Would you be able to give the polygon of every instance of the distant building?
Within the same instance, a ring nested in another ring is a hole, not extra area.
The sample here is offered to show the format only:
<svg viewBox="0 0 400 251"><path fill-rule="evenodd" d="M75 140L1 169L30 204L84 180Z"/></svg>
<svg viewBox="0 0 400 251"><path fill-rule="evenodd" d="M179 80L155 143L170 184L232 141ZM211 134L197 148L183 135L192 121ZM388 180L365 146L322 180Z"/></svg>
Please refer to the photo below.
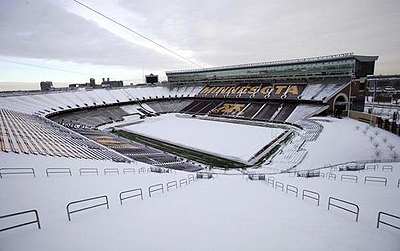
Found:
<svg viewBox="0 0 400 251"><path fill-rule="evenodd" d="M110 88L119 87L123 87L123 81L110 81L110 80L108 77L106 81L104 77L102 80L103 80L101 84L101 87L104 88Z"/></svg>
<svg viewBox="0 0 400 251"><path fill-rule="evenodd" d="M148 84L152 84L160 82L158 80L158 75L149 74L151 75L147 75L145 76L146 80L147 85Z"/></svg>
<svg viewBox="0 0 400 251"><path fill-rule="evenodd" d="M89 87L95 88L96 86L95 79L94 78L90 78L90 82L88 83L87 84L88 88Z"/></svg>
<svg viewBox="0 0 400 251"><path fill-rule="evenodd" d="M53 87L53 83L50 81L43 81L39 83L41 84L40 85L41 91L50 91Z"/></svg>
<svg viewBox="0 0 400 251"><path fill-rule="evenodd" d="M373 97L375 102L390 102L394 101L397 102L400 98L400 75L369 75L366 80L366 95Z"/></svg>

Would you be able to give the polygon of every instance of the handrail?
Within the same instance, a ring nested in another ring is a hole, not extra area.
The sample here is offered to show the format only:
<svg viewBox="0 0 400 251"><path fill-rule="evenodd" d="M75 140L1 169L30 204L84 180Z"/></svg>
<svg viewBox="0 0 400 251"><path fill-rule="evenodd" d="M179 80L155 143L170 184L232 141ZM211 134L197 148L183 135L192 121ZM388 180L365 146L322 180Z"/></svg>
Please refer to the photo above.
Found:
<svg viewBox="0 0 400 251"><path fill-rule="evenodd" d="M124 168L123 171L124 176L126 173L135 173L135 169L133 168Z"/></svg>
<svg viewBox="0 0 400 251"><path fill-rule="evenodd" d="M183 184L188 185L187 179L185 178L180 180L179 181L179 187L182 187Z"/></svg>
<svg viewBox="0 0 400 251"><path fill-rule="evenodd" d="M385 187L386 185L387 187L387 179L386 177L370 176L365 176L364 180L364 184L366 184L368 182L383 183Z"/></svg>
<svg viewBox="0 0 400 251"><path fill-rule="evenodd" d="M359 206L357 204L343 200L333 197L329 197L328 202L328 210L330 209L330 205L331 206L347 211L356 215L356 222L358 221L359 215ZM357 210L355 211L353 211L347 208L341 206L330 201L338 201L343 203L346 204L356 207Z"/></svg>
<svg viewBox="0 0 400 251"><path fill-rule="evenodd" d="M328 173L328 179L334 178L332 179L336 180L336 174L332 173Z"/></svg>
<svg viewBox="0 0 400 251"><path fill-rule="evenodd" d="M0 178L3 178L4 175L11 175L28 174L32 174L34 178L35 177L36 177L34 168L0 168ZM15 172L6 172L4 173L2 172L3 170L8 171L17 171Z"/></svg>
<svg viewBox="0 0 400 251"><path fill-rule="evenodd" d="M104 175L111 174L117 173L115 174L119 175L119 171L118 168L105 168L104 171Z"/></svg>
<svg viewBox="0 0 400 251"><path fill-rule="evenodd" d="M108 197L105 195L101 196L93 197L89 198L75 201L68 203L66 207L67 211L68 220L71 221L71 214L94 208L97 207L99 207L105 205L107 206L107 209L109 209L109 204ZM92 206L84 207L80 209L78 209L74 211L70 211L70 208L69 208L71 205L78 204L83 202L90 201L98 199L100 199L104 197L105 201L104 203L96 204Z"/></svg>
<svg viewBox="0 0 400 251"><path fill-rule="evenodd" d="M268 177L267 182L267 184L272 186L273 188L274 186L274 182L275 178L271 176L272 177Z"/></svg>
<svg viewBox="0 0 400 251"><path fill-rule="evenodd" d="M195 176L193 174L189 174L188 177L188 182L190 185L191 181L193 183L195 180Z"/></svg>
<svg viewBox="0 0 400 251"><path fill-rule="evenodd" d="M377 165L379 164L366 164L365 169L368 170L372 170L370 169L375 170L380 167ZM371 167L373 168L370 168Z"/></svg>
<svg viewBox="0 0 400 251"><path fill-rule="evenodd" d="M143 192L141 188L137 188L135 189L127 190L123 191L119 194L120 204L122 205L123 200L140 196L142 201L143 199ZM121 197L125 194L135 192L137 191L140 191L140 193L133 195L132 195L125 197Z"/></svg>
<svg viewBox="0 0 400 251"><path fill-rule="evenodd" d="M0 232L1 232L24 226L32 224L37 223L38 229L41 229L41 227L38 212L37 210L26 210L28 211L24 211L11 214L0 216L0 219L2 219L15 216L22 215L22 214L35 213L35 217L36 219L35 221L31 221L8 227L1 229L0 228Z"/></svg>
<svg viewBox="0 0 400 251"><path fill-rule="evenodd" d="M163 194L164 192L164 188L162 183L160 183L153 185L149 186L148 190L149 196L150 197L151 197L151 193L158 191L160 191L161 190ZM154 188L156 189L151 189Z"/></svg>
<svg viewBox="0 0 400 251"><path fill-rule="evenodd" d="M304 189L303 188L302 198L304 201L304 198L309 198L317 201L317 206L321 205L320 204L320 194L316 192L310 190ZM316 195L316 197L314 197L311 195Z"/></svg>
<svg viewBox="0 0 400 251"><path fill-rule="evenodd" d="M391 165L383 165L382 167L382 171L389 170L392 172L393 170L393 166Z"/></svg>
<svg viewBox="0 0 400 251"><path fill-rule="evenodd" d="M355 181L356 184L358 181L358 176L354 175L341 175L341 181L345 180L354 181Z"/></svg>
<svg viewBox="0 0 400 251"><path fill-rule="evenodd" d="M291 192L295 194L297 198L298 196L298 188L294 186L287 184L286 187L286 193Z"/></svg>
<svg viewBox="0 0 400 251"><path fill-rule="evenodd" d="M395 215L380 211L378 214L377 225L376 227L379 228L380 223L386 225L390 226L399 230L400 230L400 227L398 226L392 225L392 224L381 220L381 215L385 215L400 220L400 217Z"/></svg>
<svg viewBox="0 0 400 251"><path fill-rule="evenodd" d="M279 188L283 191L282 192L284 191L284 184L282 182L276 181L275 182L275 189Z"/></svg>
<svg viewBox="0 0 400 251"><path fill-rule="evenodd" d="M72 176L72 173L70 168L47 168L46 171L46 176L49 177L51 173L52 174L69 174L69 176Z"/></svg>
<svg viewBox="0 0 400 251"><path fill-rule="evenodd" d="M177 189L178 188L177 181L171 181L167 183L167 190L168 192L170 188L175 187Z"/></svg>
<svg viewBox="0 0 400 251"><path fill-rule="evenodd" d="M99 175L98 170L97 168L80 168L79 171L81 177L82 175L83 174L94 174Z"/></svg>

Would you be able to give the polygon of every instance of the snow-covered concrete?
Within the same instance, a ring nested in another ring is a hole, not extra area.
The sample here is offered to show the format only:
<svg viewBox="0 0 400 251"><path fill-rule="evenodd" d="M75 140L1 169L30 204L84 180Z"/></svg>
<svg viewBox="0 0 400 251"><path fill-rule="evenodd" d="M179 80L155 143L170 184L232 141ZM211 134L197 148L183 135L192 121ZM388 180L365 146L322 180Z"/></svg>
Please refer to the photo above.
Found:
<svg viewBox="0 0 400 251"><path fill-rule="evenodd" d="M125 130L161 140L185 147L235 160L246 161L258 151L283 132L285 131L280 128L274 128L228 123L198 119L189 117L183 117L176 114L166 114L161 116L146 119L144 122L130 125L123 127Z"/></svg>
<svg viewBox="0 0 400 251"><path fill-rule="evenodd" d="M320 179L303 179L277 175L275 179L285 183L298 186L300 190L311 189L321 194L321 205L282 192L261 181L249 181L239 176L220 176L214 180L200 180L190 185L151 197L145 196L144 200L133 199L120 206L117 193L125 189L140 187L144 189L153 182L164 182L181 178L181 174L152 174L124 176L70 177L7 178L0 182L1 189L7 188L9 192L0 194L0 200L9 203L1 204L0 214L16 211L22 209L38 208L41 217L42 229L38 230L34 225L1 233L0 238L1 250L136 250L383 250L400 250L400 234L397 230L384 227L375 229L376 211L382 210L399 215L400 195L396 188L367 186L339 182ZM73 215L72 221L68 223L65 206L72 200L103 194L109 195L111 209L99 208ZM360 207L360 221L355 223L353 215L335 209L327 210L326 205L328 196L334 196L357 203Z"/></svg>

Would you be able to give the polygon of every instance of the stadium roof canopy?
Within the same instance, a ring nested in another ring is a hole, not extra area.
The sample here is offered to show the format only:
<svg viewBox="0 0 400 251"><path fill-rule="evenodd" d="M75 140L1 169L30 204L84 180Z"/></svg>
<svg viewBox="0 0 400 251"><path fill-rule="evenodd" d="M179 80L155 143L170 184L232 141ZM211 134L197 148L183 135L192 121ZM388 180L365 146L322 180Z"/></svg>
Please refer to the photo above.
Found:
<svg viewBox="0 0 400 251"><path fill-rule="evenodd" d="M330 55L314 57L295 59L283 60L264 62L257 63L241 64L225 66L214 67L194 69L182 70L170 71L166 71L166 75L173 74L197 73L204 72L210 72L232 70L236 70L254 68L264 67L279 66L315 63L328 62L339 61L349 59L354 59L360 62L373 62L377 60L379 56L371 56L355 55L351 52L352 53L346 53Z"/></svg>

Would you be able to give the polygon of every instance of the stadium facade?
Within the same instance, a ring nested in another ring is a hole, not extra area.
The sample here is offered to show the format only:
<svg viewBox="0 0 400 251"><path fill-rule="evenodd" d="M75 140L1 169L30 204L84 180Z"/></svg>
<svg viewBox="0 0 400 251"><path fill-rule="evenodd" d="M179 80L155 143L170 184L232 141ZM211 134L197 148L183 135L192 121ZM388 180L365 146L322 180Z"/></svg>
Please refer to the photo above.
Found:
<svg viewBox="0 0 400 251"><path fill-rule="evenodd" d="M201 169L197 164L180 158L178 154L169 154L163 149L148 148L149 139L142 137L137 144L106 131L98 130L99 127L112 123L128 123L133 116L141 119L167 113L179 113L195 117L199 116L210 119L223 119L240 123L272 123L286 126L287 131L276 139L266 144L253 159L258 160L270 150L275 148L291 134L291 127L316 128L305 119L317 114L335 113L339 115L344 110L352 109L362 111L364 107L364 83L367 75L373 74L376 56L361 56L349 53L320 57L190 70L166 72L168 79L168 83L133 86L109 89L87 89L40 92L9 93L0 98L1 118L0 122L1 130L0 146L3 151L19 153L94 159L105 159L124 162L133 160L145 162L149 164L193 171ZM236 163L226 162L234 167Z"/></svg>

